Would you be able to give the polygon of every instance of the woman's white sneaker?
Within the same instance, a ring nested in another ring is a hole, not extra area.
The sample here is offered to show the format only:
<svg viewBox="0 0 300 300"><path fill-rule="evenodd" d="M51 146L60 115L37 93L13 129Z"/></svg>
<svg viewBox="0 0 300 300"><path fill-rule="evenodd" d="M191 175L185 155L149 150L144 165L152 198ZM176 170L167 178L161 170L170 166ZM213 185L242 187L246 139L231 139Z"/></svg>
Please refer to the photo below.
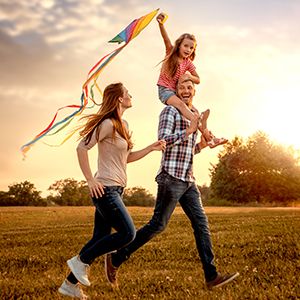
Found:
<svg viewBox="0 0 300 300"><path fill-rule="evenodd" d="M86 296L81 288L79 283L75 284L73 284L66 279L59 288L58 291L63 295L78 298L82 300L86 300L87 298L87 294Z"/></svg>
<svg viewBox="0 0 300 300"><path fill-rule="evenodd" d="M74 257L68 260L67 263L70 269L79 282L83 284L83 285L90 286L90 282L88 278L89 265L82 262L81 261L79 258L79 256L74 256Z"/></svg>

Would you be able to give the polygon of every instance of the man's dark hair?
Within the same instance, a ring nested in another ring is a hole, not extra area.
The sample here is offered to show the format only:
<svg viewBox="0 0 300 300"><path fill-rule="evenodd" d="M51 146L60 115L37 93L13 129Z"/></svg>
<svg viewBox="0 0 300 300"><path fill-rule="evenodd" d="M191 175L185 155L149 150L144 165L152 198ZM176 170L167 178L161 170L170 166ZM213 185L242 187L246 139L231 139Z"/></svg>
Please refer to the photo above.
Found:
<svg viewBox="0 0 300 300"><path fill-rule="evenodd" d="M195 86L194 82L190 79L187 79L181 82L182 83L189 82L190 81L193 85L194 86ZM179 79L176 85L176 90L177 90L179 83Z"/></svg>

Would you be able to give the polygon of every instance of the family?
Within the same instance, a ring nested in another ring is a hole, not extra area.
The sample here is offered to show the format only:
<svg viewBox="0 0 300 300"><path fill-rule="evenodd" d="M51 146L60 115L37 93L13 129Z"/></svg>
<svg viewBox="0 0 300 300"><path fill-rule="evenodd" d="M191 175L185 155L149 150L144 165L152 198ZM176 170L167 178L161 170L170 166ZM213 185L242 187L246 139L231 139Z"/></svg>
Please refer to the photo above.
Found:
<svg viewBox="0 0 300 300"><path fill-rule="evenodd" d="M78 161L83 174L87 182L95 209L93 237L83 246L79 254L66 261L70 272L58 290L61 294L81 299L87 299L80 285L90 286L90 281L88 276L90 265L99 257L105 254L105 271L107 279L112 287L118 287L118 281L117 277L120 266L137 250L165 229L178 202L189 219L193 229L197 250L201 261L207 288L219 287L235 279L240 273L222 274L218 272L215 264L210 232L207 217L203 208L200 194L193 175L193 157L206 147L212 148L226 143L227 139L215 137L207 127L207 121L210 111L199 112L193 105L193 98L195 94L195 84L201 83L192 61L195 57L196 41L193 35L183 34L172 45L165 28L163 24L164 14L160 13L157 17L159 27L166 49L166 55L163 61L158 83L159 98L165 105L159 117L158 134L158 140L141 150L134 151L128 124L123 118L123 113L132 106L132 98L125 86L121 83L114 83L107 86L104 91L102 105L97 113L85 117L86 121L80 132L81 140L77 147ZM133 221L122 200L122 195L127 182L126 165L144 157L153 151L162 151L162 156L160 166L156 177L157 187L156 203L152 217L148 223L136 231ZM98 164L97 173L93 175L90 166L88 152L96 144L98 148Z"/></svg>

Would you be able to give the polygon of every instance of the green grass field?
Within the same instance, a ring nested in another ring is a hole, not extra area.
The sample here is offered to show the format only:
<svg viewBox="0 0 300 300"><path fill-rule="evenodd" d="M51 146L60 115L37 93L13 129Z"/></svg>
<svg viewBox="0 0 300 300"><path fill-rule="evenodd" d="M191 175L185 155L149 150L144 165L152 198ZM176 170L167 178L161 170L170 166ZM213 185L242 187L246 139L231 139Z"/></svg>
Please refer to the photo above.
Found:
<svg viewBox="0 0 300 300"><path fill-rule="evenodd" d="M120 291L113 291L107 283L104 273L104 264L102 256L92 265L90 277L93 286L84 289L91 299L171 299L300 299L300 208L228 208L208 207L206 209L209 220L218 271L229 272L239 271L240 275L237 280L221 288L210 290L206 290L202 269L199 261L191 228L188 220L178 207L175 212L166 231L147 244L133 255L119 270ZM0 208L0 228L1 232L0 249L0 299L69 299L59 295L57 290L68 271L66 260L78 252L91 235L93 226L93 207L59 207L49 208L21 207L11 208ZM151 217L152 208L129 208L138 229Z"/></svg>

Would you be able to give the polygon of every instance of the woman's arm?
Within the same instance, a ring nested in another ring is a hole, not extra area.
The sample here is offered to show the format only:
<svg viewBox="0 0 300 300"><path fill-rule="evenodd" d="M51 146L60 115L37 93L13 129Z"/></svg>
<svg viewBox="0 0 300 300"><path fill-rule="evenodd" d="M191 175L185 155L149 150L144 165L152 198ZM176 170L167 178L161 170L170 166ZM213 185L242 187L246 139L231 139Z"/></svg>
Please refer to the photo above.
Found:
<svg viewBox="0 0 300 300"><path fill-rule="evenodd" d="M143 149L137 151L131 152L129 154L127 158L127 163L133 162L138 160L144 157L153 151L164 151L166 147L166 142L163 140L159 140L148 146Z"/></svg>
<svg viewBox="0 0 300 300"><path fill-rule="evenodd" d="M104 187L100 182L95 180L92 174L89 162L88 151L88 150L83 148L77 147L77 154L80 167L83 174L86 179L90 192L92 197L97 197L95 198L101 197L104 193Z"/></svg>

